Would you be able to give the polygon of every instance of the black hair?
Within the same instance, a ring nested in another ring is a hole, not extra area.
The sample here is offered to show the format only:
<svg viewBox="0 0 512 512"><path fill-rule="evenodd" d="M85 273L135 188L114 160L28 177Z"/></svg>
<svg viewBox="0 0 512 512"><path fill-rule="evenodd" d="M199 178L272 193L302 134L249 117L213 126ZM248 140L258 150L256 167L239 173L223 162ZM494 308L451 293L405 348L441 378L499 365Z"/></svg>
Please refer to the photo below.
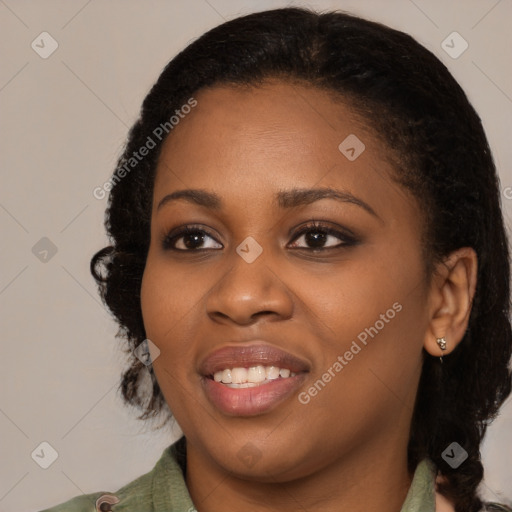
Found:
<svg viewBox="0 0 512 512"><path fill-rule="evenodd" d="M202 88L223 84L255 87L270 79L307 83L344 98L385 143L393 157L396 179L418 199L424 219L425 260L428 270L457 248L472 247L478 256L478 280L467 331L456 349L441 362L425 354L410 432L408 458L410 470L425 456L434 461L446 481L439 491L454 501L457 512L477 512L482 504L475 491L484 474L479 449L486 428L511 390L511 374L508 366L512 349L510 314L510 272L509 251L500 203L499 180L480 118L449 71L433 54L405 33L342 12L317 13L306 9L288 8L256 13L231 20L203 34L169 62L143 102L140 117L132 127L125 148L114 172L115 184L110 194L105 223L111 243L93 257L90 265L103 299L119 323L119 336L125 339L128 353L146 338L141 310L140 287L150 240L151 206L156 165L163 141L153 136L155 128L163 125ZM140 381L144 366L134 355L120 386L126 402L141 408L143 420L165 411L166 403L152 370L152 392L142 391ZM441 457L446 447L455 440L468 452L468 459L454 470ZM134 166L126 167L135 153L152 136L158 146Z"/></svg>

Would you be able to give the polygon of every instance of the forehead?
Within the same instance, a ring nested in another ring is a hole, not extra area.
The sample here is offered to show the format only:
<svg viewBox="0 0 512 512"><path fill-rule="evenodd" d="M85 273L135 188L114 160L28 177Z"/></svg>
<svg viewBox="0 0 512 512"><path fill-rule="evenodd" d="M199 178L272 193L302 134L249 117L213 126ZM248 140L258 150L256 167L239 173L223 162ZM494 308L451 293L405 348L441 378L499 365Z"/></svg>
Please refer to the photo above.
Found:
<svg viewBox="0 0 512 512"><path fill-rule="evenodd" d="M248 201L262 201L269 194L283 188L341 185L347 190L363 190L377 205L389 202L389 192L404 194L390 178L394 172L389 160L389 151L367 123L357 116L344 102L325 91L309 86L275 81L256 87L217 86L199 91L195 96L198 105L175 126L165 142L160 156L155 183L155 199L174 190L190 188L207 188L227 197L236 190L238 198L244 197Z"/></svg>
<svg viewBox="0 0 512 512"><path fill-rule="evenodd" d="M345 104L333 101L333 96L322 90L308 86L273 81L257 87L221 86L200 90L196 95L197 107L175 127L164 144L164 153L170 153L186 149L190 157L209 155L221 156L225 159L254 157L253 150L257 148L260 158L281 153L289 159L300 161L304 156L315 157L320 161L328 160L329 154L338 154L339 139L343 132L358 133L368 140L370 128L353 114ZM216 154L216 147L222 147L222 155ZM268 151L261 152L262 146L268 146ZM195 143L201 142L201 148Z"/></svg>

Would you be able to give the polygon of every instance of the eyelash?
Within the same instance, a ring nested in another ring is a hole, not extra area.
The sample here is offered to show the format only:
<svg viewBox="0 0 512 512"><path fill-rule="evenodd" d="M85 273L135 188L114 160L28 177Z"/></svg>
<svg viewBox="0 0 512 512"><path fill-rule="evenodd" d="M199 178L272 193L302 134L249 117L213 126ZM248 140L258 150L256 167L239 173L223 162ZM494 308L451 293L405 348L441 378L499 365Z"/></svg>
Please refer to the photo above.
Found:
<svg viewBox="0 0 512 512"><path fill-rule="evenodd" d="M297 250L304 250L312 252L320 252L354 246L359 242L354 236L335 229L320 222L313 221L313 222L301 228L292 238L293 243L303 235L310 232L315 233L315 232L334 236L342 241L337 245L330 247L316 247L312 248L304 247L298 247ZM214 240L218 243L215 239L209 232L198 226L193 225L189 225L180 229L176 232L172 231L164 237L162 244L164 250L171 250L177 252L187 253L212 250L220 250L218 249L178 249L174 246L177 240L185 236L196 234L206 235Z"/></svg>

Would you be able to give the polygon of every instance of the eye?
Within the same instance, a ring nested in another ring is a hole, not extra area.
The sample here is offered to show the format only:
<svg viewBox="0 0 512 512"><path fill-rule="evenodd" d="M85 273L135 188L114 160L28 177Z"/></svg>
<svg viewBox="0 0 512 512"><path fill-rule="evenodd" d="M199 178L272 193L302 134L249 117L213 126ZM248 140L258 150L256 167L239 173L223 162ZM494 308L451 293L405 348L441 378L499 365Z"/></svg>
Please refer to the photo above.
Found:
<svg viewBox="0 0 512 512"><path fill-rule="evenodd" d="M171 250L189 252L205 249L212 249L222 248L221 243L219 247L212 247L211 242L208 246L200 247L205 243L205 239L210 239L217 243L213 237L205 230L195 226L186 226L176 231L172 231L167 235L165 237L162 244L165 250Z"/></svg>
<svg viewBox="0 0 512 512"><path fill-rule="evenodd" d="M335 229L327 225L321 223L313 222L300 230L294 237L294 242L291 246L292 248L303 249L314 251L319 251L333 249L348 246L353 246L357 244L357 241L355 237L344 232ZM301 240L307 245L305 247L297 246L297 242ZM338 243L336 243L336 239L338 239Z"/></svg>
<svg viewBox="0 0 512 512"><path fill-rule="evenodd" d="M288 246L294 249L305 249L311 251L321 251L356 245L358 240L355 237L344 232L318 222L314 222L305 226L296 233L293 239L293 243ZM169 250L185 252L190 252L213 249L217 250L222 248L222 244L218 243L212 235L205 230L198 226L190 225L172 231L163 238L162 245L164 250ZM305 246L298 243L302 240Z"/></svg>

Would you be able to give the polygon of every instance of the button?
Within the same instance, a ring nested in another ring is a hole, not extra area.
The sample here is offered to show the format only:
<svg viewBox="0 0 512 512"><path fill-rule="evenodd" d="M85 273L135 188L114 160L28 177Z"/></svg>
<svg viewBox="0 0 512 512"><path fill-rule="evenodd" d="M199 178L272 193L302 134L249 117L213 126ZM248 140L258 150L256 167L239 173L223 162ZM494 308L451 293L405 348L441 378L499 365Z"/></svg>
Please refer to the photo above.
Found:
<svg viewBox="0 0 512 512"><path fill-rule="evenodd" d="M105 494L101 496L96 500L96 512L104 512L113 511L112 506L120 502L119 498L114 495L110 494Z"/></svg>

